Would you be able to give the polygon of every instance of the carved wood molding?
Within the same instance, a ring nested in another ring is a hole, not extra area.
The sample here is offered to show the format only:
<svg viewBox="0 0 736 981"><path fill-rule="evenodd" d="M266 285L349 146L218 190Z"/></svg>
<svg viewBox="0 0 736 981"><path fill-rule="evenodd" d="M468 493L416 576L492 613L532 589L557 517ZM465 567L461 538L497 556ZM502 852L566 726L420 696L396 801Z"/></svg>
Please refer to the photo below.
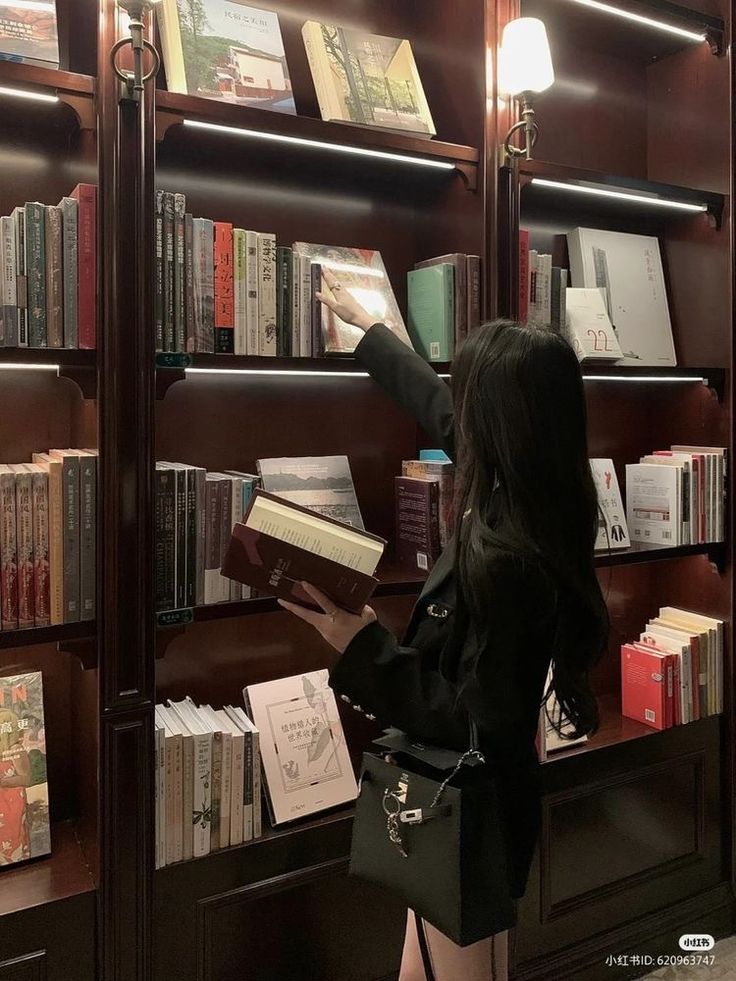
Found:
<svg viewBox="0 0 736 981"><path fill-rule="evenodd" d="M0 961L0 981L47 981L47 953L44 949L12 959Z"/></svg>

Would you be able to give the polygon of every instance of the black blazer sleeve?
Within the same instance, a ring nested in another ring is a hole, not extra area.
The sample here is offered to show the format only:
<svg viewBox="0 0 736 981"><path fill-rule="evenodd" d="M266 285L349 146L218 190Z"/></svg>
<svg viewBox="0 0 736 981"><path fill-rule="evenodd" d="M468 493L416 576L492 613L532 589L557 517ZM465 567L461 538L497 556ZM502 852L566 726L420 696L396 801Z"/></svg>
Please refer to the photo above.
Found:
<svg viewBox="0 0 736 981"><path fill-rule="evenodd" d="M416 419L431 439L453 459L455 446L454 436L453 403L449 387L421 357L398 338L384 324L376 324L367 331L355 350L355 357L378 384Z"/></svg>

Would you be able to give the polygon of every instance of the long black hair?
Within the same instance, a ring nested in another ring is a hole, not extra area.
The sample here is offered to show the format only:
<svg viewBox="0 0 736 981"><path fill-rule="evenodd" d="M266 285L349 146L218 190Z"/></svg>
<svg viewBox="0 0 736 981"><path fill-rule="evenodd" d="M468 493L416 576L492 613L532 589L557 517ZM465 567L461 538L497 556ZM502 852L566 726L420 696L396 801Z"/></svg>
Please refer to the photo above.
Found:
<svg viewBox="0 0 736 981"><path fill-rule="evenodd" d="M594 549L598 519L597 496L588 460L585 395L577 356L564 338L552 330L499 319L470 333L454 362L452 380L455 409L458 473L456 507L459 528L457 556L459 582L472 618L481 624L487 607L494 560L504 553L531 565L548 579L556 594L555 630L551 653L553 673L551 686L576 736L594 732L598 725L598 709L588 681L589 668L603 655L608 635L608 614L595 572Z"/></svg>

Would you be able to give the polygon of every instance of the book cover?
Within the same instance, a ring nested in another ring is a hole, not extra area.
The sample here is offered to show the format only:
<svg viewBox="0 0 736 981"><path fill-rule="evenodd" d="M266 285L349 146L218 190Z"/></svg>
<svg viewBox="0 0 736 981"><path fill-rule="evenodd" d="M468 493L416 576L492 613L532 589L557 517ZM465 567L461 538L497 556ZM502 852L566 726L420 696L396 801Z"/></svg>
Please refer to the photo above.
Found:
<svg viewBox="0 0 736 981"><path fill-rule="evenodd" d="M200 857L211 852L212 813L213 809L213 733L200 718L191 701L174 702L169 699L168 706L177 717L186 741L191 734L191 797L184 800L191 805L185 811L185 840L192 842L192 857Z"/></svg>
<svg viewBox="0 0 736 981"><path fill-rule="evenodd" d="M353 28L307 21L302 28L302 34L321 113L323 119L346 122L389 130L398 130L429 138L436 132L409 40L372 34Z"/></svg>
<svg viewBox="0 0 736 981"><path fill-rule="evenodd" d="M246 273L246 231L235 227L233 231L233 270L234 292L234 352L238 355L243 355L247 353L247 296Z"/></svg>
<svg viewBox="0 0 736 981"><path fill-rule="evenodd" d="M607 312L605 301L602 291L596 288L566 288L565 295L566 318L565 323L566 336L572 345L580 361L619 361L622 356L622 351Z"/></svg>
<svg viewBox="0 0 736 981"><path fill-rule="evenodd" d="M11 465L11 470L15 476L16 502L16 544L18 595L18 627L21 629L33 627L35 622L34 603L34 563L33 540L33 508L32 475L23 465Z"/></svg>
<svg viewBox="0 0 736 981"><path fill-rule="evenodd" d="M63 308L64 342L65 347L74 349L79 347L78 313L78 202L70 197L63 197L59 206L62 212L63 270Z"/></svg>
<svg viewBox="0 0 736 981"><path fill-rule="evenodd" d="M57 16L55 0L46 0L42 3L29 3L22 0L16 5L11 2L0 4L0 59L49 68L59 69L59 50Z"/></svg>
<svg viewBox="0 0 736 981"><path fill-rule="evenodd" d="M190 0L165 0L157 8L168 90L208 98L292 114L296 111L277 13L234 0L205 0L195 3Z"/></svg>
<svg viewBox="0 0 736 981"><path fill-rule="evenodd" d="M62 209L57 206L45 206L46 276L46 299L47 343L50 348L64 348L64 287L63 276Z"/></svg>
<svg viewBox="0 0 736 981"><path fill-rule="evenodd" d="M60 460L62 464L63 506L63 568L64 622L78 622L81 618L80 596L81 578L81 543L80 458L77 450L58 450L50 449L49 455Z"/></svg>
<svg viewBox="0 0 736 981"><path fill-rule="evenodd" d="M80 467L80 620L94 620L96 613L96 522L97 500L97 453L92 451L79 451Z"/></svg>
<svg viewBox="0 0 736 981"><path fill-rule="evenodd" d="M589 460L598 500L598 529L595 547L597 552L630 547L630 543L625 512L614 465L611 459L593 458Z"/></svg>
<svg viewBox="0 0 736 981"><path fill-rule="evenodd" d="M482 289L480 256L474 255L467 255L466 261L467 305L467 324L468 332L478 328L481 324L482 316L482 305L481 301Z"/></svg>
<svg viewBox="0 0 736 981"><path fill-rule="evenodd" d="M0 464L0 625L3 630L13 630L18 628L18 567L15 475L9 466Z"/></svg>
<svg viewBox="0 0 736 981"><path fill-rule="evenodd" d="M176 351L175 302L176 285L175 280L175 225L174 194L170 192L162 192L162 199L163 217L162 221L163 265L163 307L162 311L164 351Z"/></svg>
<svg viewBox="0 0 736 981"><path fill-rule="evenodd" d="M621 649L621 673L622 715L659 730L665 729L666 693L666 656L656 650L625 643Z"/></svg>
<svg viewBox="0 0 736 981"><path fill-rule="evenodd" d="M441 551L439 539L439 486L437 481L402 476L395 478L396 538L396 558L400 564L426 572L432 568Z"/></svg>
<svg viewBox="0 0 736 981"><path fill-rule="evenodd" d="M25 209L21 207L16 207L11 214L13 221L15 236L16 277L16 296L18 312L17 320L18 325L17 346L22 347L28 347L28 297L26 263L25 230ZM10 344L6 335L6 345Z"/></svg>
<svg viewBox="0 0 736 981"><path fill-rule="evenodd" d="M622 352L621 364L647 366L675 366L676 361L664 275L658 239L654 237L597 229L577 228L567 234L572 283L574 287L600 288L604 291L608 314Z"/></svg>
<svg viewBox="0 0 736 981"><path fill-rule="evenodd" d="M154 495L155 553L154 587L155 591L155 608L158 612L176 608L175 565L176 541L176 493L175 472L167 467L157 464L155 476Z"/></svg>
<svg viewBox="0 0 736 981"><path fill-rule="evenodd" d="M210 219L193 218L193 258L194 264L192 289L194 301L194 340L191 352L214 353L214 224Z"/></svg>
<svg viewBox="0 0 736 981"><path fill-rule="evenodd" d="M233 284L233 259L232 224L224 222L214 222L214 353L234 354L234 307Z"/></svg>
<svg viewBox="0 0 736 981"><path fill-rule="evenodd" d="M46 260L45 225L45 206L37 202L26 202L24 207L27 287L28 293L29 346L39 348L47 346Z"/></svg>
<svg viewBox="0 0 736 981"><path fill-rule="evenodd" d="M414 477L427 480L437 480L439 484L439 536L440 546L444 547L449 541L452 535L453 521L454 478L455 466L449 461L417 460L402 461L402 476Z"/></svg>
<svg viewBox="0 0 736 981"><path fill-rule="evenodd" d="M293 254L291 248L285 247L276 248L277 309L277 355L285 357L292 357L292 321L293 301L292 296L293 274Z"/></svg>
<svg viewBox="0 0 736 981"><path fill-rule="evenodd" d="M353 801L357 796L357 787L334 695L328 684L328 670L324 670L249 686L244 691L252 720L260 734L260 751L266 787L275 824L283 823Z"/></svg>
<svg viewBox="0 0 736 981"><path fill-rule="evenodd" d="M185 195L176 192L173 196L174 216L174 350L183 352L186 348L186 293L185 264L186 260L185 249L185 224L186 202Z"/></svg>
<svg viewBox="0 0 736 981"><path fill-rule="evenodd" d="M78 184L70 195L78 202L78 317L79 347L83 349L94 349L96 345L97 287L97 189L95 185L87 184Z"/></svg>
<svg viewBox="0 0 736 981"><path fill-rule="evenodd" d="M680 474L676 468L644 464L626 464L627 520L631 541L660 546L672 546L680 543L680 501L681 495Z"/></svg>
<svg viewBox="0 0 736 981"><path fill-rule="evenodd" d="M452 268L452 274L454 297L454 343L457 348L468 334L468 313L470 304L468 276L468 261L469 257L463 254L453 253L415 263L415 270L421 269L442 264L449 264Z"/></svg>
<svg viewBox="0 0 736 981"><path fill-rule="evenodd" d="M0 217L0 247L2 259L2 267L0 277L0 282L2 289L2 296L0 302L2 309L0 317L0 346L18 347L18 312L16 243L15 224L12 216Z"/></svg>
<svg viewBox="0 0 736 981"><path fill-rule="evenodd" d="M256 461L258 471L264 490L323 515L362 530L364 525L357 499L348 458L344 456L326 456L322 457L292 457L263 459Z"/></svg>
<svg viewBox="0 0 736 981"><path fill-rule="evenodd" d="M155 312L155 342L157 351L166 351L164 337L164 247L164 192L158 189L155 193L155 214L154 218L155 244L154 306Z"/></svg>
<svg viewBox="0 0 736 981"><path fill-rule="evenodd" d="M64 529L63 480L61 461L52 457L48 454L34 454L32 456L33 463L41 467L48 475L48 522L50 619L52 625L64 623L64 555L63 551Z"/></svg>
<svg viewBox="0 0 736 981"><path fill-rule="evenodd" d="M518 321L525 324L529 318L530 261L529 251L529 231L525 229L519 229L518 279Z"/></svg>
<svg viewBox="0 0 736 981"><path fill-rule="evenodd" d="M205 544L204 599L205 604L212 604L220 601L222 597L221 590L221 515L222 503L220 487L220 480L207 473L206 478L206 511Z"/></svg>
<svg viewBox="0 0 736 981"><path fill-rule="evenodd" d="M275 235L268 233L258 233L259 294L258 299L259 309L258 354L262 356L277 356L277 330L276 323L277 301L276 262L276 244Z"/></svg>
<svg viewBox="0 0 736 981"><path fill-rule="evenodd" d="M0 837L0 868L51 853L49 798L47 778L47 754L42 673L37 671L0 677L0 814L2 818L2 833Z"/></svg>
<svg viewBox="0 0 736 981"><path fill-rule="evenodd" d="M196 322L194 306L194 292L193 288L194 276L194 248L193 217L191 213L185 213L184 220L184 300L185 346L181 349L188 352L193 352L196 334Z"/></svg>
<svg viewBox="0 0 736 981"><path fill-rule="evenodd" d="M296 241L293 246L294 251L312 262L316 262L331 270L343 287L379 322L383 323L410 347L411 343L399 309L380 252L374 250L345 247L336 247ZM362 331L344 322L323 304L322 309L322 326L324 350L326 354L351 354L363 336ZM324 281L322 292L330 293ZM311 308L307 300L307 312Z"/></svg>
<svg viewBox="0 0 736 981"><path fill-rule="evenodd" d="M455 337L454 320L455 310L453 265L446 263L408 271L408 315L409 333L415 348L427 361L451 361L454 354L454 341Z"/></svg>
<svg viewBox="0 0 736 981"><path fill-rule="evenodd" d="M34 618L36 627L45 627L50 625L50 564L49 541L49 485L48 475L39 464L29 464L25 467L31 472L32 478L34 581Z"/></svg>
<svg viewBox="0 0 736 981"><path fill-rule="evenodd" d="M553 266L551 272L551 316L550 323L553 329L568 337L567 297L568 279L568 270Z"/></svg>

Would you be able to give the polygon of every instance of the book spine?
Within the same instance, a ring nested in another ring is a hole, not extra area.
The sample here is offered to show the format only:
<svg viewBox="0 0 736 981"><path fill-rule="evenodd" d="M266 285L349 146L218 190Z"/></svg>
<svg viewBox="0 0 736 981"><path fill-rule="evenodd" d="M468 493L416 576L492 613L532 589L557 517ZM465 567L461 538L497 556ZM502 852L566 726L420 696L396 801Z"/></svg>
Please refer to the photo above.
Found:
<svg viewBox="0 0 736 981"><path fill-rule="evenodd" d="M247 336L247 355L259 355L259 320L260 298L260 277L258 247L258 233L251 231L246 231L246 314Z"/></svg>
<svg viewBox="0 0 736 981"><path fill-rule="evenodd" d="M529 243L529 230L519 229L518 273L518 321L525 324L529 318L530 308L530 266Z"/></svg>
<svg viewBox="0 0 736 981"><path fill-rule="evenodd" d="M454 323L454 345L455 351L466 337L468 332L468 322L467 318L468 306L468 290L469 286L467 276L467 256L458 254L453 263L454 275L454 309L450 323Z"/></svg>
<svg viewBox="0 0 736 981"><path fill-rule="evenodd" d="M557 331L561 331L562 327L560 321L560 317L561 269L553 266L551 277L551 309L550 324L553 329Z"/></svg>
<svg viewBox="0 0 736 981"><path fill-rule="evenodd" d="M163 299L163 329L164 351L176 351L175 302L175 227L174 194L170 192L163 192L163 276L164 280Z"/></svg>
<svg viewBox="0 0 736 981"><path fill-rule="evenodd" d="M27 284L25 234L25 208L16 208L13 212L14 228L16 243L16 295L18 311L18 338L17 343L19 347L28 347L28 291ZM6 336L6 344L10 343Z"/></svg>
<svg viewBox="0 0 736 981"><path fill-rule="evenodd" d="M213 803L212 756L212 738L208 733L193 736L194 746L194 769L193 808L192 815L194 836L193 851L194 858L210 854L211 846L212 814Z"/></svg>
<svg viewBox="0 0 736 981"><path fill-rule="evenodd" d="M64 559L64 622L77 622L80 618L80 459L74 456L63 456L62 463L64 522L63 549Z"/></svg>
<svg viewBox="0 0 736 981"><path fill-rule="evenodd" d="M220 539L221 529L219 480L206 478L206 540L205 563L205 593L204 602L209 605L220 601Z"/></svg>
<svg viewBox="0 0 736 981"><path fill-rule="evenodd" d="M276 251L277 277L277 352L279 356L290 357L292 353L292 310L293 306L292 293L293 258L292 249L285 247L278 247Z"/></svg>
<svg viewBox="0 0 736 981"><path fill-rule="evenodd" d="M50 626L49 525L49 512L48 474L42 471L32 473L33 517L34 586L34 619L36 628Z"/></svg>
<svg viewBox="0 0 736 981"><path fill-rule="evenodd" d="M231 824L231 808L232 774L233 763L232 756L232 737L231 733L221 732L222 773L220 807L220 847L225 848L230 844Z"/></svg>
<svg viewBox="0 0 736 981"><path fill-rule="evenodd" d="M47 347L45 252L45 205L33 202L26 202L25 209L26 265L27 273L29 322L29 346L38 348Z"/></svg>
<svg viewBox="0 0 736 981"><path fill-rule="evenodd" d="M298 357L303 355L300 345L300 302L301 298L300 281L301 269L299 253L293 252L292 257L291 285L292 293L291 318L291 352L293 357Z"/></svg>
<svg viewBox="0 0 736 981"><path fill-rule="evenodd" d="M321 289L322 273L322 267L320 263L311 263L311 322L310 326L312 357L322 356L324 352L322 321L322 305L315 294Z"/></svg>
<svg viewBox="0 0 736 981"><path fill-rule="evenodd" d="M61 207L47 206L45 212L46 277L47 325L47 340L49 348L64 348L64 330L63 311L64 305L63 274L62 216Z"/></svg>
<svg viewBox="0 0 736 981"><path fill-rule="evenodd" d="M63 548L64 534L63 476L61 463L55 460L48 463L49 487L49 572L51 625L64 623L64 552Z"/></svg>
<svg viewBox="0 0 736 981"><path fill-rule="evenodd" d="M63 314L65 347L75 349L79 347L78 299L78 205L74 199L66 197L61 201L62 215L63 268L63 283L64 305Z"/></svg>
<svg viewBox="0 0 736 981"><path fill-rule="evenodd" d="M197 568L197 477L196 468L189 467L183 472L186 480L186 518L187 526L185 555L186 559L186 583L184 603L185 607L193 607L196 602Z"/></svg>
<svg viewBox="0 0 736 981"><path fill-rule="evenodd" d="M233 476L232 481L231 510L231 529L234 528L235 524L242 521L243 513L243 481L242 477ZM229 579L229 597L231 601L240 601L243 597L243 587L241 583L235 580Z"/></svg>
<svg viewBox="0 0 736 981"><path fill-rule="evenodd" d="M156 469L155 517L156 539L155 574L155 589L156 607L158 611L173 609L176 605L175 592L175 561L176 507L176 494L173 470Z"/></svg>
<svg viewBox="0 0 736 981"><path fill-rule="evenodd" d="M253 783L252 800L253 822L253 837L257 839L262 836L262 815L261 768L260 735L257 729L252 733L253 745Z"/></svg>
<svg viewBox="0 0 736 981"><path fill-rule="evenodd" d="M439 495L437 482L400 477L395 479L396 487L396 516L397 556L400 561L425 572L431 569L439 553Z"/></svg>
<svg viewBox="0 0 736 981"><path fill-rule="evenodd" d="M223 772L223 757L222 734L218 732L213 732L211 739L211 806L210 851L215 851L223 847L222 828L222 794Z"/></svg>
<svg viewBox="0 0 736 981"><path fill-rule="evenodd" d="M186 213L184 219L184 304L185 308L184 315L185 351L190 352L194 351L195 330L194 294L193 288L194 274L193 217L190 213Z"/></svg>
<svg viewBox="0 0 736 981"><path fill-rule="evenodd" d="M164 351L164 306L165 302L164 275L164 192L159 190L155 195L155 216L154 220L155 232L155 259L154 274L155 278L154 289L155 343L157 351Z"/></svg>
<svg viewBox="0 0 736 981"><path fill-rule="evenodd" d="M186 601L187 591L187 569L186 565L188 532L187 485L186 471L179 469L174 471L176 488L176 570L175 574L176 590L175 596L177 608L183 608L187 605Z"/></svg>
<svg viewBox="0 0 736 981"><path fill-rule="evenodd" d="M234 352L238 355L245 355L247 351L247 298L246 275L246 232L242 229L233 229L233 269L234 291Z"/></svg>
<svg viewBox="0 0 736 981"><path fill-rule="evenodd" d="M216 353L234 354L234 314L233 291L233 256L232 225L224 222L214 222L214 297L215 301L214 318L214 341Z"/></svg>
<svg viewBox="0 0 736 981"><path fill-rule="evenodd" d="M277 355L277 334L276 325L277 291L275 255L276 248L275 241L275 235L268 233L258 233L259 295L259 355L273 357Z"/></svg>
<svg viewBox="0 0 736 981"><path fill-rule="evenodd" d="M220 513L221 528L220 533L220 550L218 566L222 568L232 533L232 507L233 483L231 479L220 480L220 492L221 496ZM221 574L220 579L220 601L226 601L230 600L230 580Z"/></svg>
<svg viewBox="0 0 736 981"><path fill-rule="evenodd" d="M161 806L160 789L158 775L159 775L160 757L159 735L160 731L159 726L154 726L154 771L155 775L154 794L155 822L156 832L155 855L155 869L162 867L162 861L160 847L160 822Z"/></svg>
<svg viewBox="0 0 736 981"><path fill-rule="evenodd" d="M84 454L80 458L80 515L81 519L80 538L80 590L81 620L94 620L96 613L96 520L97 456Z"/></svg>
<svg viewBox="0 0 736 981"><path fill-rule="evenodd" d="M467 255L466 260L467 318L468 333L481 325L481 270L480 257L476 255Z"/></svg>
<svg viewBox="0 0 736 981"><path fill-rule="evenodd" d="M0 221L0 233L2 241L2 337L0 337L0 346L18 347L18 308L17 285L17 265L15 223L12 217L3 217Z"/></svg>
<svg viewBox="0 0 736 981"><path fill-rule="evenodd" d="M308 257L300 256L300 281L299 285L300 293L299 307L300 319L300 347L301 355L307 357L313 357L311 338L311 262Z"/></svg>
<svg viewBox="0 0 736 981"><path fill-rule="evenodd" d="M16 498L16 524L18 599L18 625L21 629L33 627L35 622L34 603L34 578L32 473L28 472L15 472Z"/></svg>
<svg viewBox="0 0 736 981"><path fill-rule="evenodd" d="M78 206L78 319L79 347L83 349L94 349L96 345L97 291L96 277L97 265L96 229L97 189L93 184L79 184L70 195L77 200Z"/></svg>
<svg viewBox="0 0 736 981"><path fill-rule="evenodd" d="M177 829L177 852L182 860L186 861L194 857L194 769L195 769L193 736L185 735L180 738L181 752L180 770L178 775L177 794L177 800L180 804Z"/></svg>
<svg viewBox="0 0 736 981"><path fill-rule="evenodd" d="M1 609L0 622L3 630L18 629L18 591L16 498L15 476L12 472L1 472L0 477L0 597Z"/></svg>
<svg viewBox="0 0 736 981"><path fill-rule="evenodd" d="M174 837L175 819L175 804L174 787L175 765L175 736L165 733L165 817L166 831L165 835L166 845L166 864L170 864L176 861Z"/></svg>
<svg viewBox="0 0 736 981"><path fill-rule="evenodd" d="M254 766L254 740L252 731L245 731L244 736L243 799L243 842L253 841L254 833L254 810L253 806Z"/></svg>
<svg viewBox="0 0 736 981"><path fill-rule="evenodd" d="M185 194L175 193L174 198L174 339L176 351L186 351L186 315L185 262L185 217L186 205Z"/></svg>
<svg viewBox="0 0 736 981"><path fill-rule="evenodd" d="M236 845L242 843L244 826L243 811L244 762L244 734L235 733L232 739L232 771L231 794L230 833L230 845Z"/></svg>
<svg viewBox="0 0 736 981"><path fill-rule="evenodd" d="M196 536L196 574L195 601L196 605L203 605L205 601L205 571L206 549L206 523L207 519L206 504L206 471L201 468L195 468L196 499L195 504Z"/></svg>

